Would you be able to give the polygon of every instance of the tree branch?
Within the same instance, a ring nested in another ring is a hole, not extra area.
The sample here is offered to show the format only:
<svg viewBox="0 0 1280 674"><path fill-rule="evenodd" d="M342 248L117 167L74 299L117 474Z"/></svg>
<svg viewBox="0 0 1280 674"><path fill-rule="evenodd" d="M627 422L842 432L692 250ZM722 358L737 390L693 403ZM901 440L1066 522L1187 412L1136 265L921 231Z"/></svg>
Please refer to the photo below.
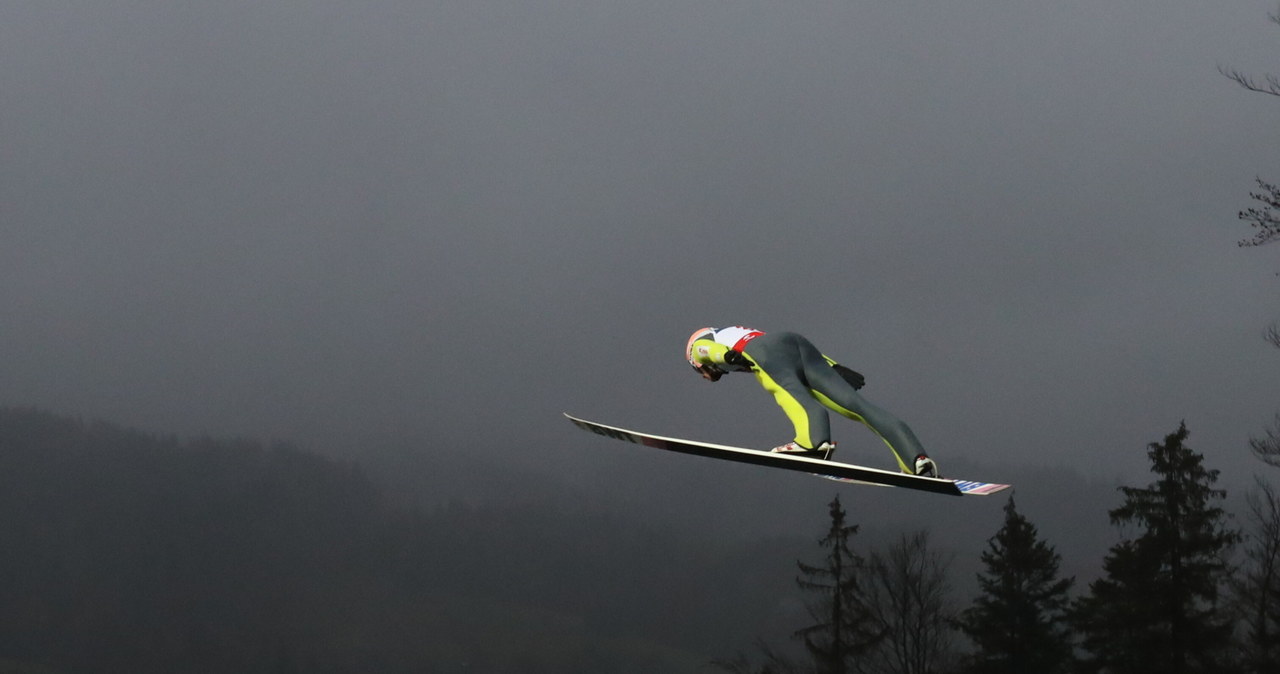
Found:
<svg viewBox="0 0 1280 674"><path fill-rule="evenodd" d="M1275 96L1280 96L1280 78L1271 74L1265 75L1266 85L1260 84L1252 77L1240 71L1219 65L1219 72L1248 90Z"/></svg>

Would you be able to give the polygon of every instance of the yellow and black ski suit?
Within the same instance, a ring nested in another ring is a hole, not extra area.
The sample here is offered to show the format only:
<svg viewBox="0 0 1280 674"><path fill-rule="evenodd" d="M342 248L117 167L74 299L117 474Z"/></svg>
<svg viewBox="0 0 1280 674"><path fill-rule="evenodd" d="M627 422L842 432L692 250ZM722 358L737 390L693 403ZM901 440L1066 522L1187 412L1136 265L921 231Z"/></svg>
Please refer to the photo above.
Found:
<svg viewBox="0 0 1280 674"><path fill-rule="evenodd" d="M795 427L795 442L806 448L813 448L831 440L828 409L867 426L888 445L901 469L910 474L914 458L926 453L910 427L890 413L866 400L850 382L835 369L836 362L823 354L806 338L793 332L766 333L740 326L716 329L710 328L693 335L688 346L689 361L697 367L706 366L725 371L751 371L765 390L772 394ZM739 358L729 351L740 353L746 358Z"/></svg>

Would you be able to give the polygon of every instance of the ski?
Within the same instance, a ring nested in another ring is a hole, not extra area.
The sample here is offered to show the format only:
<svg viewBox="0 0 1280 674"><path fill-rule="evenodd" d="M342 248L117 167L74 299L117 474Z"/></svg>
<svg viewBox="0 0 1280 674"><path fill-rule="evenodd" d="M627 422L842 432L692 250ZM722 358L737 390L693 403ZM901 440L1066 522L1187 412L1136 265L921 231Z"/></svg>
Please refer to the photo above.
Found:
<svg viewBox="0 0 1280 674"><path fill-rule="evenodd" d="M581 419L565 412L564 416L580 429L609 438L649 447L681 453L808 473L840 482L904 488L954 496L969 495L988 495L1007 489L1010 485L975 481L925 477L812 458L654 435Z"/></svg>

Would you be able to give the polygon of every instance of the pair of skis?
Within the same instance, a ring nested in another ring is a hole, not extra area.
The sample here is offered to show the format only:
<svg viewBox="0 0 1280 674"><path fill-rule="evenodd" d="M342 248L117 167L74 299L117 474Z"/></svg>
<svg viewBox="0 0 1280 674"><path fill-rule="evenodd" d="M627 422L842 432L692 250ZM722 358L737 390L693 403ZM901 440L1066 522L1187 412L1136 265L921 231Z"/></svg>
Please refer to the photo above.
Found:
<svg viewBox="0 0 1280 674"><path fill-rule="evenodd" d="M839 482L899 487L954 496L969 495L988 495L1007 489L1011 485L973 481L933 478L882 470L838 462L660 436L620 428L581 419L565 413L565 417L581 429L606 437L654 448L687 454L809 473Z"/></svg>

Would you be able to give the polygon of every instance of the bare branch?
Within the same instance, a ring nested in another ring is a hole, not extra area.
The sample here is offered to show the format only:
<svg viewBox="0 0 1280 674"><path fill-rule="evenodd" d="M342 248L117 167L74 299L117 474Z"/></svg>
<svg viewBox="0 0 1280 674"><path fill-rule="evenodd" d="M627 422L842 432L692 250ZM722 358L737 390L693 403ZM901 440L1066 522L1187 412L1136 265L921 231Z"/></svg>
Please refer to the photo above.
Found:
<svg viewBox="0 0 1280 674"><path fill-rule="evenodd" d="M1252 77L1238 70L1219 65L1219 72L1248 90L1271 95L1280 96L1280 78L1271 74L1265 75L1266 85L1260 84Z"/></svg>
<svg viewBox="0 0 1280 674"><path fill-rule="evenodd" d="M1277 414L1272 428L1266 429L1264 437L1255 437L1250 439L1250 445L1254 454L1257 458L1270 465L1280 467L1280 414Z"/></svg>

